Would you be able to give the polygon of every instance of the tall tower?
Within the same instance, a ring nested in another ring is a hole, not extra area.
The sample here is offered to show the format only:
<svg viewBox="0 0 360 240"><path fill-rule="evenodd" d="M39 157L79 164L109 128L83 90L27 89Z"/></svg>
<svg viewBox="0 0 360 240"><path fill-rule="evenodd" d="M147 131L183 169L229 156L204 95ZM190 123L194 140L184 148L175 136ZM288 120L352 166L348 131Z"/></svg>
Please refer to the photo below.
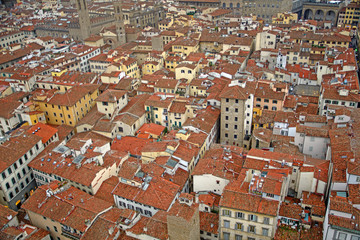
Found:
<svg viewBox="0 0 360 240"><path fill-rule="evenodd" d="M114 0L113 3L114 6L115 22L117 37L117 44L115 45L119 46L125 43L126 43L126 38L123 18L122 5L121 0Z"/></svg>
<svg viewBox="0 0 360 240"><path fill-rule="evenodd" d="M80 38L83 40L89 37L91 33L90 17L87 5L86 0L76 0L76 5L79 17L80 31Z"/></svg>

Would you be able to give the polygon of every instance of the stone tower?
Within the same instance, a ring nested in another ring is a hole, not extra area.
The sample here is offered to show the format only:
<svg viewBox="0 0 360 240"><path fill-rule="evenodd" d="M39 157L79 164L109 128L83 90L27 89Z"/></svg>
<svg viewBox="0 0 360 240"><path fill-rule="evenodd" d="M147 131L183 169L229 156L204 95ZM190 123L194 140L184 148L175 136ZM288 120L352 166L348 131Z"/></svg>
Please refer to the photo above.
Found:
<svg viewBox="0 0 360 240"><path fill-rule="evenodd" d="M126 35L125 31L123 18L122 5L121 0L114 0L113 3L114 7L114 11L116 30L117 38L117 42L116 46L119 46L125 43L126 43Z"/></svg>
<svg viewBox="0 0 360 240"><path fill-rule="evenodd" d="M199 205L196 203L194 203L194 199L192 195L185 193L181 193L177 202L175 202L171 209L168 211L167 222L167 227L169 239L174 240L200 240L200 228Z"/></svg>
<svg viewBox="0 0 360 240"><path fill-rule="evenodd" d="M80 31L80 35L82 40L83 40L89 37L91 33L90 17L88 7L86 1L87 0L76 0L76 5L79 17Z"/></svg>

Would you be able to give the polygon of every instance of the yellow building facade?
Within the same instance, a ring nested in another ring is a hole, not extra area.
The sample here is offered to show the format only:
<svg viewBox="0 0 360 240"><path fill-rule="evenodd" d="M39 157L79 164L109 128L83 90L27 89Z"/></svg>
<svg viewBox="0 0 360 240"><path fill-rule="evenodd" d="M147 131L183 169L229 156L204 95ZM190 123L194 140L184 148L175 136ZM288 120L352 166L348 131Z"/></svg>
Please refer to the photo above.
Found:
<svg viewBox="0 0 360 240"><path fill-rule="evenodd" d="M41 95L35 96L32 101L36 106L37 110L45 113L46 121L48 124L59 125L66 124L64 125L74 126L86 115L95 104L95 100L99 95L99 85L91 84L93 85L86 85L76 86L72 88L64 93L59 92L55 92L51 98L46 97L48 96Z"/></svg>

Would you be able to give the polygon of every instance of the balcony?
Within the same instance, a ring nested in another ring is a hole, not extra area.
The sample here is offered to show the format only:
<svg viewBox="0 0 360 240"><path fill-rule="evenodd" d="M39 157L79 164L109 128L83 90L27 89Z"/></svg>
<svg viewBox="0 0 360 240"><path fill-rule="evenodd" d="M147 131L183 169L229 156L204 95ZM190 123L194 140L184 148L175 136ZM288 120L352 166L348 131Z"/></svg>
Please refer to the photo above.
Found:
<svg viewBox="0 0 360 240"><path fill-rule="evenodd" d="M81 237L81 235L76 233L74 233L70 231L66 230L63 228L62 230L62 234L60 234L68 238L75 240L79 240Z"/></svg>

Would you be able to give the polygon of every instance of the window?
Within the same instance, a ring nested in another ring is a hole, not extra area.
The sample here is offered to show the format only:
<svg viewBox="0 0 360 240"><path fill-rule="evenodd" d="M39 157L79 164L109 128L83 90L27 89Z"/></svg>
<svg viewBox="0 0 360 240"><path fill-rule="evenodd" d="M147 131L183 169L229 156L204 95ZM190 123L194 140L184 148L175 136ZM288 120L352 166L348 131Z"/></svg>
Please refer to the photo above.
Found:
<svg viewBox="0 0 360 240"><path fill-rule="evenodd" d="M347 236L347 234L343 233L340 232L338 235L338 240L346 240Z"/></svg>
<svg viewBox="0 0 360 240"><path fill-rule="evenodd" d="M14 185L16 182L14 178L11 179L11 180Z"/></svg>
<svg viewBox="0 0 360 240"><path fill-rule="evenodd" d="M236 218L243 219L245 218L245 214L241 212L236 212Z"/></svg>
<svg viewBox="0 0 360 240"><path fill-rule="evenodd" d="M274 111L277 111L277 107L273 106L275 107L272 107L273 112Z"/></svg>
<svg viewBox="0 0 360 240"><path fill-rule="evenodd" d="M20 157L19 162L21 166L23 163L23 161Z"/></svg>
<svg viewBox="0 0 360 240"><path fill-rule="evenodd" d="M261 98L256 98L257 103L258 102L261 102Z"/></svg>
<svg viewBox="0 0 360 240"><path fill-rule="evenodd" d="M225 124L225 128L228 128L228 124Z"/></svg>
<svg viewBox="0 0 360 240"><path fill-rule="evenodd" d="M237 139L237 135L235 133L234 138L235 139Z"/></svg>
<svg viewBox="0 0 360 240"><path fill-rule="evenodd" d="M57 227L55 225L54 228L55 232L58 232Z"/></svg>
<svg viewBox="0 0 360 240"><path fill-rule="evenodd" d="M4 172L2 172L2 176L3 180L6 179L6 173Z"/></svg>
<svg viewBox="0 0 360 240"><path fill-rule="evenodd" d="M225 120L228 120L230 118L227 116L225 116Z"/></svg>
<svg viewBox="0 0 360 240"><path fill-rule="evenodd" d="M235 235L235 240L242 240L242 238L243 240L242 235Z"/></svg>
<svg viewBox="0 0 360 240"><path fill-rule="evenodd" d="M225 137L228 137L228 133L225 133Z"/></svg>
<svg viewBox="0 0 360 240"><path fill-rule="evenodd" d="M226 102L229 102L229 100L230 99L226 98Z"/></svg>
<svg viewBox="0 0 360 240"><path fill-rule="evenodd" d="M264 102L267 103L269 102L269 99L264 99Z"/></svg>
<svg viewBox="0 0 360 240"><path fill-rule="evenodd" d="M225 110L227 113L229 110L229 108L227 106Z"/></svg>
<svg viewBox="0 0 360 240"><path fill-rule="evenodd" d="M235 108L235 112L238 112L238 108Z"/></svg>
<svg viewBox="0 0 360 240"><path fill-rule="evenodd" d="M257 220L257 216L252 214L249 214L248 216L248 220L251 221L252 221L256 222Z"/></svg>
<svg viewBox="0 0 360 240"><path fill-rule="evenodd" d="M235 230L243 230L243 224L241 223L236 223L235 226Z"/></svg>
<svg viewBox="0 0 360 240"><path fill-rule="evenodd" d="M272 198L274 198L274 194L268 193L266 193L266 196Z"/></svg>
<svg viewBox="0 0 360 240"><path fill-rule="evenodd" d="M234 129L237 129L238 128L237 125L234 125Z"/></svg>
<svg viewBox="0 0 360 240"><path fill-rule="evenodd" d="M8 183L6 183L6 188L9 189L10 188L10 184Z"/></svg>
<svg viewBox="0 0 360 240"><path fill-rule="evenodd" d="M273 100L272 102L273 104L277 104L277 100Z"/></svg>
<svg viewBox="0 0 360 240"><path fill-rule="evenodd" d="M224 228L230 228L230 221L226 220L224 220L223 224L224 222Z"/></svg>
<svg viewBox="0 0 360 240"><path fill-rule="evenodd" d="M223 233L223 239L225 240L229 240L230 238L230 233L224 232Z"/></svg>
<svg viewBox="0 0 360 240"><path fill-rule="evenodd" d="M309 149L310 152L313 151L313 146L310 146Z"/></svg>
<svg viewBox="0 0 360 240"><path fill-rule="evenodd" d="M231 211L229 210L224 209L222 212L222 215L225 216L231 217Z"/></svg>
<svg viewBox="0 0 360 240"><path fill-rule="evenodd" d="M252 233L256 233L256 231L255 226L249 225L248 228L248 232Z"/></svg>
<svg viewBox="0 0 360 240"><path fill-rule="evenodd" d="M268 236L269 232L269 229L265 228L262 228L262 235L264 236Z"/></svg>
<svg viewBox="0 0 360 240"><path fill-rule="evenodd" d="M9 193L9 197L11 200L14 196L12 192Z"/></svg>
<svg viewBox="0 0 360 240"><path fill-rule="evenodd" d="M236 117L235 116L234 121L238 121L238 117Z"/></svg>
<svg viewBox="0 0 360 240"><path fill-rule="evenodd" d="M360 237L358 236L353 236L352 235L351 240L360 240Z"/></svg>
<svg viewBox="0 0 360 240"><path fill-rule="evenodd" d="M264 217L263 223L265 224L269 224L270 223L270 219L268 217Z"/></svg>

